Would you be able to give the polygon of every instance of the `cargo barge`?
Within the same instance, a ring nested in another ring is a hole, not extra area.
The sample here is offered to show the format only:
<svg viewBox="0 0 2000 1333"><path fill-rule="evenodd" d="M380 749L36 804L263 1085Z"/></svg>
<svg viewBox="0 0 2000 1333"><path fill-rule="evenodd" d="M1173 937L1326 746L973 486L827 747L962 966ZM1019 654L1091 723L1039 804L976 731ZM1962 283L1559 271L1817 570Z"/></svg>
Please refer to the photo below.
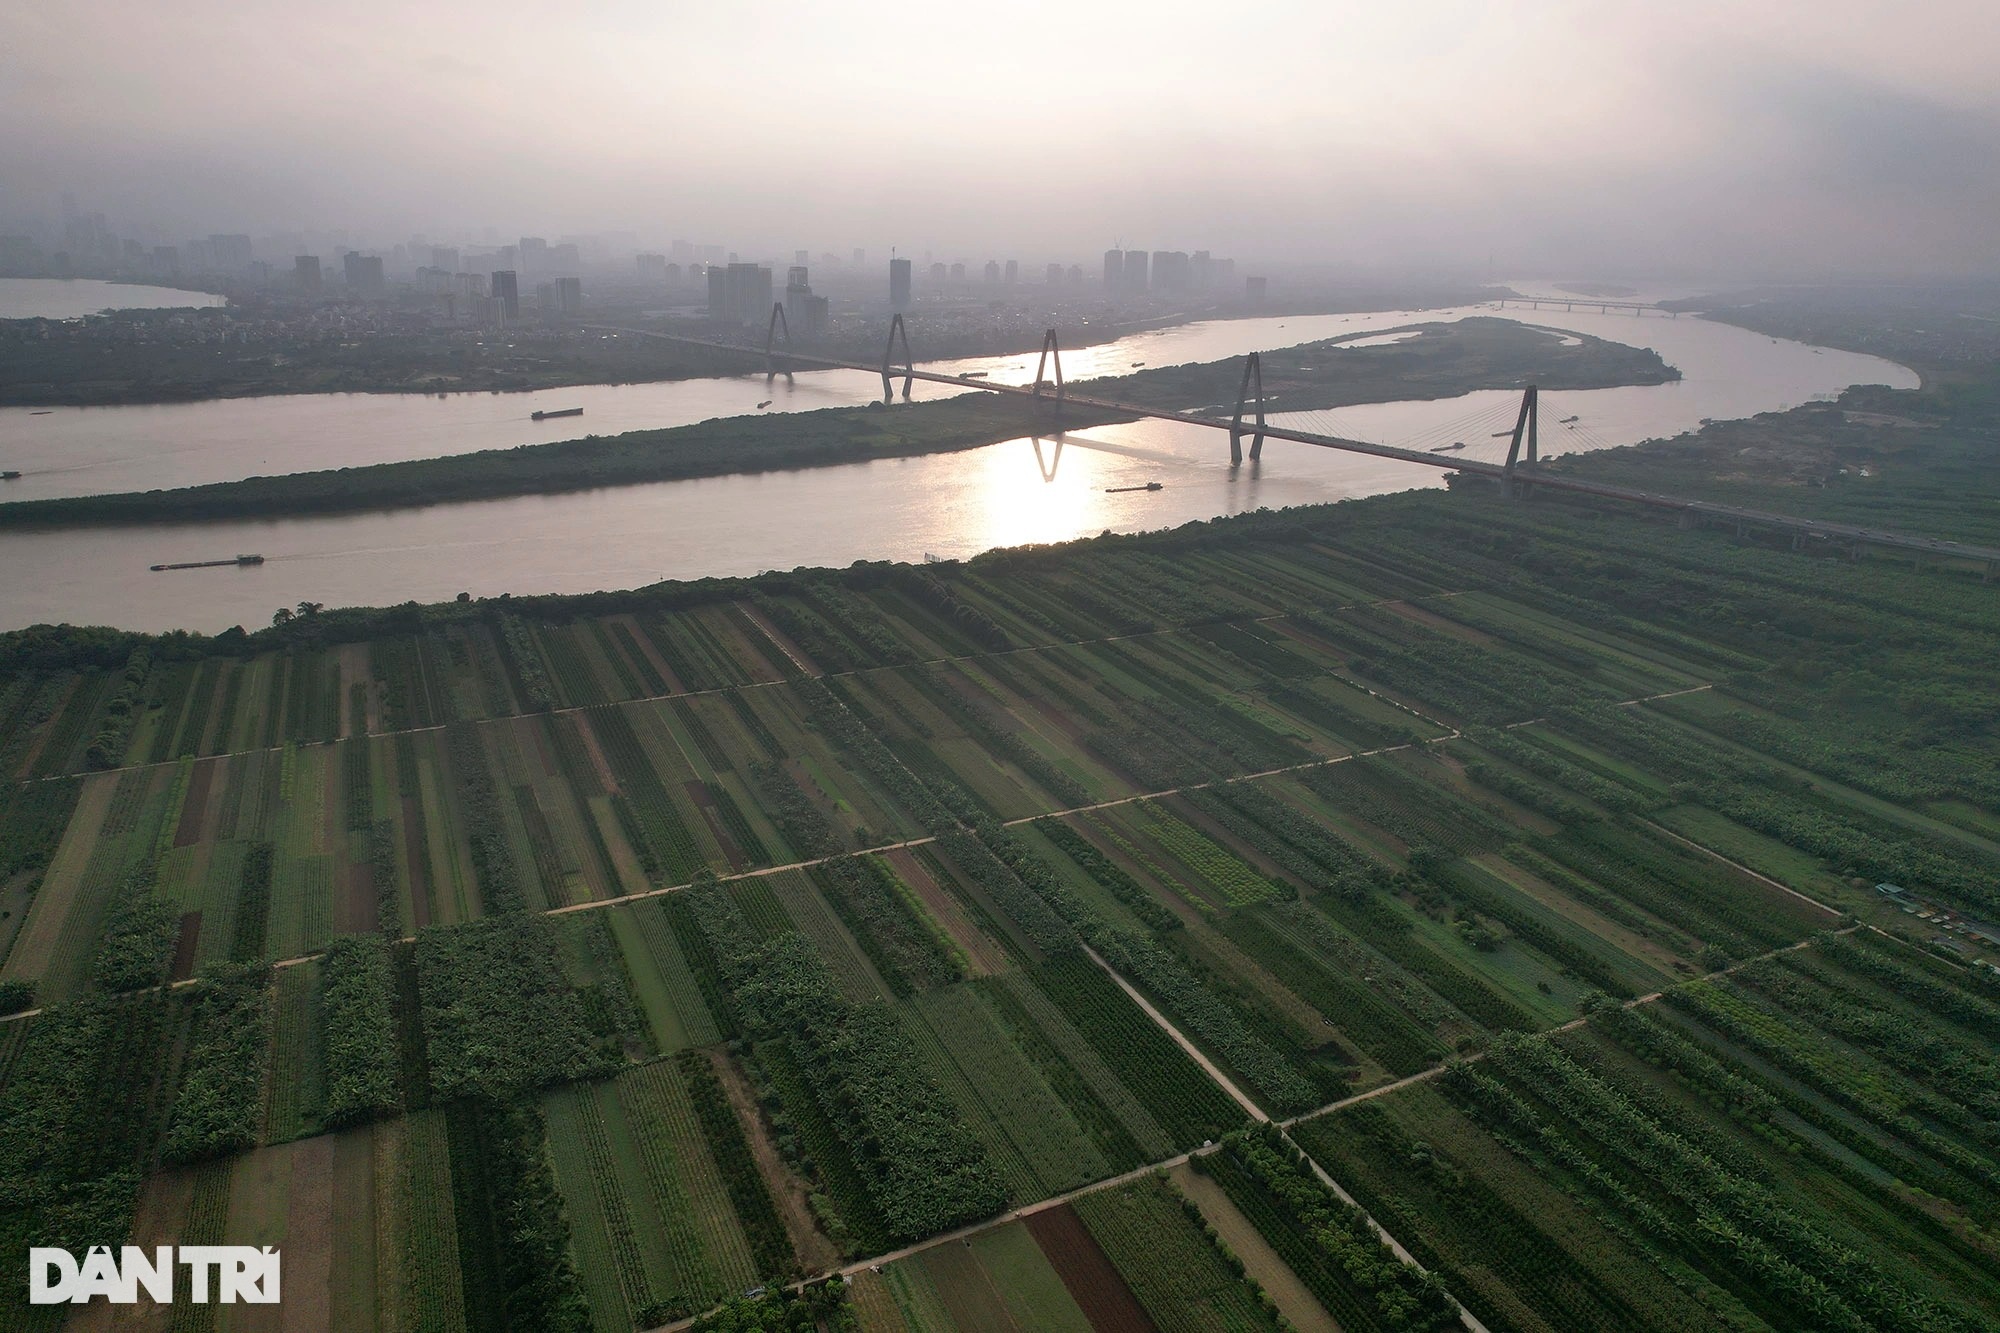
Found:
<svg viewBox="0 0 2000 1333"><path fill-rule="evenodd" d="M263 564L265 558L260 554L240 554L232 558L203 561L155 564L149 567L154 572L162 571L235 566L253 566Z"/></svg>

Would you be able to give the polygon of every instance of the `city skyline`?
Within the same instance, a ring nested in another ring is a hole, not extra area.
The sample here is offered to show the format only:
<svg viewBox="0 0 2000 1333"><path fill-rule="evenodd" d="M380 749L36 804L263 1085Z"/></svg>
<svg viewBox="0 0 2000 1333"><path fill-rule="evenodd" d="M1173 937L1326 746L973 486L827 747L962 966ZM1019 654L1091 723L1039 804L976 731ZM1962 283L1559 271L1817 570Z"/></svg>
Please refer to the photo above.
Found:
<svg viewBox="0 0 2000 1333"><path fill-rule="evenodd" d="M980 14L878 7L789 14L767 57L814 71L773 97L737 63L685 60L727 38L728 14L507 3L406 12L360 0L331 28L278 3L157 10L122 0L89 0L58 15L20 9L0 19L0 111L33 130L0 147L1 228L69 189L113 213L178 236L333 224L380 235L473 231L496 218L548 235L661 226L736 238L735 249L788 254L802 209L817 235L906 253L1015 246L1025 263L1076 259L1149 230L1257 261L1673 269L1723 274L1843 267L1868 273L1989 271L1999 265L2000 101L1988 77L2000 40L1970 2L1928 6L1923 24L1881 22L1882 4L1680 5L1671 15L1562 3L1523 12L1436 0L1386 14L1349 5L1260 4L1219 23L1210 9L1167 4L1136 29L1105 8L1030 6L997 31ZM547 79L584 66L593 79L549 97ZM274 44L270 33L296 24L308 40Z"/></svg>

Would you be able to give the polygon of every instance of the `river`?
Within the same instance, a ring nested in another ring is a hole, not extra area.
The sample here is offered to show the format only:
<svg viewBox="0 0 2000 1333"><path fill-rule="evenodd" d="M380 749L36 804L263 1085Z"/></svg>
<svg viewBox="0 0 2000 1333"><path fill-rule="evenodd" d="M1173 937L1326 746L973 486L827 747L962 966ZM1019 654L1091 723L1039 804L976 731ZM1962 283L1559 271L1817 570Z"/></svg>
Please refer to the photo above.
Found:
<svg viewBox="0 0 2000 1333"><path fill-rule="evenodd" d="M1225 436L1199 427L1151 421L1071 433L1062 443L1026 439L945 455L348 516L0 535L0 628L63 620L140 629L256 627L277 607L305 600L341 605L445 600L458 593L581 592L686 578L878 559L965 556L998 546L1172 526L1194 519L1441 484L1439 471L1280 441L1268 444L1260 467L1230 470ZM853 372L815 372L766 388L763 376L438 399L344 394L0 415L0 461L38 473L7 484L6 498L166 486L574 437L578 421L528 422L533 406L585 406L589 428L602 434L745 413L767 396L786 411L867 401L880 393L880 379ZM1525 322L1654 348L1685 377L1675 384L1543 395L1544 452L1630 443L1694 429L1703 418L1735 418L1794 406L1862 382L1915 388L1916 374L1882 359L1813 348L1686 316L1677 319L1545 310L1524 313ZM1140 334L1064 355L1067 379L1220 358L1323 338L1493 311L1474 308L1204 322ZM1272 417L1304 428L1419 447L1463 438L1467 457L1491 457L1518 394L1488 393ZM1001 382L1031 379L1034 354L940 364L949 373L982 369ZM151 563L227 557L241 551L264 554L263 566L149 573ZM1216 402L1234 401L1236 371L1219 372ZM1105 493L1156 480L1162 490ZM919 399L955 391L918 385Z"/></svg>
<svg viewBox="0 0 2000 1333"><path fill-rule="evenodd" d="M0 278L0 319L71 319L115 309L203 308L227 305L226 297L211 293L89 279L48 279Z"/></svg>

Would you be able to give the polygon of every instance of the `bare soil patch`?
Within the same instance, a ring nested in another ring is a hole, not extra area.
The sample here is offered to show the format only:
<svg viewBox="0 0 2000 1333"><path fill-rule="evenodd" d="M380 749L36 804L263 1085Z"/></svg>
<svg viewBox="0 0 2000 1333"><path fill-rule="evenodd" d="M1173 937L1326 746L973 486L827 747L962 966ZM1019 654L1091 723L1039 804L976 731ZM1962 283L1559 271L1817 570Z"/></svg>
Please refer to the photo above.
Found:
<svg viewBox="0 0 2000 1333"><path fill-rule="evenodd" d="M767 1129L754 1097L739 1070L721 1051L709 1051L709 1057L720 1082L746 1134L746 1139L803 1269L814 1273L835 1266L840 1260L839 1250L815 1222L804 1184L786 1166Z"/></svg>
<svg viewBox="0 0 2000 1333"><path fill-rule="evenodd" d="M1025 1224L1065 1286L1098 1333L1156 1333L1156 1326L1091 1234L1068 1204L1029 1215Z"/></svg>

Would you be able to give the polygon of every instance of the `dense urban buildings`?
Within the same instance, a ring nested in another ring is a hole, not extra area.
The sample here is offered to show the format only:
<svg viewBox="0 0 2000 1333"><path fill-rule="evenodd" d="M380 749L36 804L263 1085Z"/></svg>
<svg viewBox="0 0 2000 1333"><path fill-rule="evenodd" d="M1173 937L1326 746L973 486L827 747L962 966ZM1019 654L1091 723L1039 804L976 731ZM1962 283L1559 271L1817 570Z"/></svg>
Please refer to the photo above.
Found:
<svg viewBox="0 0 2000 1333"><path fill-rule="evenodd" d="M501 270L492 272L490 280L491 297L499 303L504 317L510 320L519 318L520 312L518 273L511 270Z"/></svg>
<svg viewBox="0 0 2000 1333"><path fill-rule="evenodd" d="M771 269L752 262L736 261L721 267L711 265L708 270L708 314L713 319L738 325L764 322L773 307L773 274Z"/></svg>

